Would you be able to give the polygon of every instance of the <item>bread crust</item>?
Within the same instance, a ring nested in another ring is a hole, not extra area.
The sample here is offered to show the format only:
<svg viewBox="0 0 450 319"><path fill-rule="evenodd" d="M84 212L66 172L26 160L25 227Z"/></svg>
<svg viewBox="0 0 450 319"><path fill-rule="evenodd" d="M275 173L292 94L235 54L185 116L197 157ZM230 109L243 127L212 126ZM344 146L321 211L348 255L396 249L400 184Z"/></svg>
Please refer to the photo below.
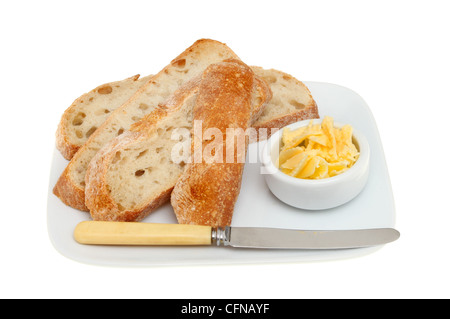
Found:
<svg viewBox="0 0 450 319"><path fill-rule="evenodd" d="M300 121L310 119L317 119L320 117L319 114L318 107L315 101L311 101L313 102L303 110L300 110L295 113L290 114L277 118L276 118L261 125L254 124L254 129L258 130L262 128L267 129L267 135L261 136L258 135L257 141L261 141L267 138L267 139L274 133L278 130L290 124Z"/></svg>
<svg viewBox="0 0 450 319"><path fill-rule="evenodd" d="M179 223L186 224L208 225L214 227L226 226L231 224L235 203L239 195L245 159L243 163L238 161L236 144L234 147L234 158L232 163L227 163L225 150L220 163L207 163L204 158L198 163L194 162L187 165L184 172L177 182L171 195L171 203ZM226 129L231 127L245 130L251 126L253 109L252 110L251 96L255 79L254 73L243 62L223 62L211 66L205 71L194 111L194 119L203 121L203 132L210 128L217 128L226 136ZM214 142L203 139L200 145L202 152L209 144ZM227 148L225 136L223 140L223 150ZM245 147L247 150L248 140Z"/></svg>
<svg viewBox="0 0 450 319"><path fill-rule="evenodd" d="M84 197L85 199L85 192L84 188L79 188L76 183L71 180L71 176L69 173L69 166L66 167L62 174L53 188L53 194L60 198L63 203L75 209L86 212L89 211L85 204Z"/></svg>

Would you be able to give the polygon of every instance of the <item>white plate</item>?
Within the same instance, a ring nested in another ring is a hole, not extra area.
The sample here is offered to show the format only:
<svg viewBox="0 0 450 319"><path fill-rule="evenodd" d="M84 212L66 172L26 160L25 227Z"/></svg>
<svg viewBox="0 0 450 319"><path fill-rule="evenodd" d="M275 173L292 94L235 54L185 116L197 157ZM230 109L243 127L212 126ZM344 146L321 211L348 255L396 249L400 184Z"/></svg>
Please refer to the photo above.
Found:
<svg viewBox="0 0 450 319"><path fill-rule="evenodd" d="M338 122L348 123L366 135L371 149L371 163L369 180L364 190L352 201L337 208L321 211L306 211L287 206L274 197L269 191L261 174L259 163L246 163L241 190L235 209L232 226L252 226L300 229L348 229L394 227L395 221L395 209L392 191L382 146L375 121L369 108L363 99L353 91L344 87L332 84L317 82L305 82L311 91L318 105L321 117L328 115L333 117ZM81 262L90 264L114 266L149 266L266 263L315 261L332 260L362 256L377 251L380 247L338 250L275 250L239 249L226 247L140 247L90 246L78 244L73 238L73 230L79 222L91 219L88 213L78 211L66 206L52 193L52 189L68 162L55 150L51 172L48 199L48 228L50 239L57 251L68 258ZM146 218L143 222L158 223L177 223L171 206L167 204ZM249 154L262 149L263 142L249 146Z"/></svg>

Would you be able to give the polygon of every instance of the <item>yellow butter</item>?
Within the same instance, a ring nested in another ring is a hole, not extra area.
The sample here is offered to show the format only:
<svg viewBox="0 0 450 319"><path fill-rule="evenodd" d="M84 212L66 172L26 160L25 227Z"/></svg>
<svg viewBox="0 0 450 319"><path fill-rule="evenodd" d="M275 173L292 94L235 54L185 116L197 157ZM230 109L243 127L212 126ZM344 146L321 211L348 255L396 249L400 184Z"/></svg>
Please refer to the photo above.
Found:
<svg viewBox="0 0 450 319"><path fill-rule="evenodd" d="M344 172L354 165L359 156L359 152L352 140L353 132L351 125L346 125L341 128L335 128L333 118L326 115L320 124L313 124L313 120L307 126L292 130L288 128L284 129L282 135L282 144L277 164L279 169L284 173L291 176L304 179L321 179L335 176Z"/></svg>

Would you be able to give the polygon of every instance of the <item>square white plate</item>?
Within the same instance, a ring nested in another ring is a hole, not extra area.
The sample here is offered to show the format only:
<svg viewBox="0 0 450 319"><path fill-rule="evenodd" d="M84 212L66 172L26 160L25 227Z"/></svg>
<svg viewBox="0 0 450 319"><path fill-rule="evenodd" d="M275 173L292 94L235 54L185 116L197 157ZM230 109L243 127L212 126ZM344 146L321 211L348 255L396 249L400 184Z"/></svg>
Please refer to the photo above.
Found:
<svg viewBox="0 0 450 319"><path fill-rule="evenodd" d="M241 190L235 209L232 226L251 226L317 230L374 228L395 227L395 208L391 186L382 146L375 121L367 104L358 94L347 88L333 84L317 82L304 82L309 88L318 105L321 117L328 115L333 117L335 121L350 124L364 134L369 142L371 150L371 163L369 180L364 190L352 201L337 208L320 211L305 211L288 206L274 197L268 189L261 174L259 163L246 163ZM52 189L68 162L55 150L51 172L48 196L48 228L50 239L57 251L68 258L81 262L90 264L114 266L149 266L229 264L295 262L332 260L362 256L376 251L381 247L337 250L275 250L241 249L225 247L153 247L91 246L78 244L73 238L73 230L79 222L90 219L90 214L72 209L65 205L52 193ZM166 204L146 218L143 222L156 223L177 223L176 218L170 205ZM262 149L264 142L250 145L249 154L254 154Z"/></svg>

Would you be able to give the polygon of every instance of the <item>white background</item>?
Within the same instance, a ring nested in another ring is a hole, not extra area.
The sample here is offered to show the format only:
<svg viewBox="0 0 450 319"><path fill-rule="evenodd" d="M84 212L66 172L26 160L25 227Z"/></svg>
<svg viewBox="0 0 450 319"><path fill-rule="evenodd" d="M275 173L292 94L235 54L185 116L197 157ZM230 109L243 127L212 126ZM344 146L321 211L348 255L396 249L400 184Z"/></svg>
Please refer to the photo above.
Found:
<svg viewBox="0 0 450 319"><path fill-rule="evenodd" d="M449 249L450 238L449 179L449 117L450 29L448 1L322 1L233 1L40 1L2 1L0 5L1 139L1 163L0 298L365 298L450 298ZM66 258L53 248L46 229L46 203L55 131L61 115L76 97L100 84L134 75L156 73L198 38L212 38L226 43L248 64L283 70L302 80L336 83L358 92L368 103L377 122L384 148L396 202L398 228L402 234L401 239L368 256L347 260L314 263L143 268L113 268L81 264Z"/></svg>

